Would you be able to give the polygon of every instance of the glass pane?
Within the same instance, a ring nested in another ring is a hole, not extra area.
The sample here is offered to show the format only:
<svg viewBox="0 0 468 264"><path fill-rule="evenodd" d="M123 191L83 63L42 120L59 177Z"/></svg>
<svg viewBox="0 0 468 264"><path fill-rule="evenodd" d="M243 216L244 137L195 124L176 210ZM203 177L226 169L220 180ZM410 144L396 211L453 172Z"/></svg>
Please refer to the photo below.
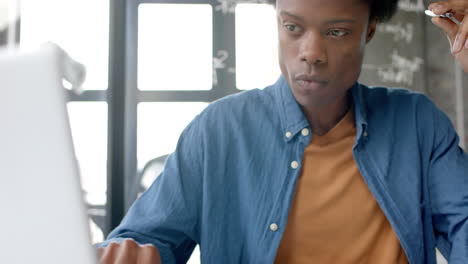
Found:
<svg viewBox="0 0 468 264"><path fill-rule="evenodd" d="M243 90L255 88L263 88L268 85L272 84L278 79L280 72L278 61L278 49L277 45L278 41L277 32L276 12L272 5L266 4L238 4L236 8L236 78L237 88Z"/></svg>
<svg viewBox="0 0 468 264"><path fill-rule="evenodd" d="M44 43L50 41L55 42L63 48L75 59L86 66L87 74L83 89L94 90L103 90L107 89L108 83L108 64L109 20L109 1L103 0L82 0L78 1L74 0L21 0L21 47L26 49L35 48Z"/></svg>
<svg viewBox="0 0 468 264"><path fill-rule="evenodd" d="M192 119L204 109L209 104L202 102L184 102L164 103L140 103L138 106L138 143L137 147L138 165L139 169L143 168L147 162L155 158L164 156L174 151L179 137L184 128L189 124Z"/></svg>
<svg viewBox="0 0 468 264"><path fill-rule="evenodd" d="M88 203L94 205L103 205L106 203L107 155L107 103L99 102L72 102L68 104L73 140L82 178L82 182L83 188L86 194L85 198Z"/></svg>
<svg viewBox="0 0 468 264"><path fill-rule="evenodd" d="M143 90L210 90L212 86L212 9L211 5L203 4L140 4L138 14L138 89Z"/></svg>
<svg viewBox="0 0 468 264"><path fill-rule="evenodd" d="M93 243L103 241L103 229L105 221L105 211L107 183L107 103L99 102L72 102L67 105L70 118L71 127L73 140L81 176L81 181L85 200L88 206L88 212Z"/></svg>

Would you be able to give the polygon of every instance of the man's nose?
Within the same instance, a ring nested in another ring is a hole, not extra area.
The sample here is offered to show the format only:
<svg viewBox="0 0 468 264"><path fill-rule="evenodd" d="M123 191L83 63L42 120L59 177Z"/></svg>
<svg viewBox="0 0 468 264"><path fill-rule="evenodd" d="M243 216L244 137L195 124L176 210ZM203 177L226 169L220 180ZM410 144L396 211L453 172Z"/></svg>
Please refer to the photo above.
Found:
<svg viewBox="0 0 468 264"><path fill-rule="evenodd" d="M303 36L300 51L300 60L306 62L310 65L318 65L326 63L327 61L326 47L324 39L317 33L310 32Z"/></svg>

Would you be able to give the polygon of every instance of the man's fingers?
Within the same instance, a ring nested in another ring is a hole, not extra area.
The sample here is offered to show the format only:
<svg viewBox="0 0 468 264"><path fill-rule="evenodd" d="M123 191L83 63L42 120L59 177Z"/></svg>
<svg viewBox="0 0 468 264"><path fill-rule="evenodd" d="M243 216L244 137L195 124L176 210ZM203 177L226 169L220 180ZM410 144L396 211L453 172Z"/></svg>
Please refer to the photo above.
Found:
<svg viewBox="0 0 468 264"><path fill-rule="evenodd" d="M455 54L459 52L466 47L467 49L468 47L468 40L467 42L468 34L468 16L465 16L462 23L459 27L455 37L454 43L452 47L452 53Z"/></svg>
<svg viewBox="0 0 468 264"><path fill-rule="evenodd" d="M142 245L136 244L138 243L131 239L126 239L119 243L114 242L109 244L106 248L99 249L97 250L99 258L101 264L127 264L131 263L146 264L160 264L160 256L159 252L156 247L150 244Z"/></svg>
<svg viewBox="0 0 468 264"><path fill-rule="evenodd" d="M430 10L436 14L439 15L443 14L450 11L451 9L451 8L447 2L443 1L438 1L440 2L435 2L429 5L428 8Z"/></svg>
<svg viewBox="0 0 468 264"><path fill-rule="evenodd" d="M160 263L156 261L158 261L160 257L156 247L155 247L151 245L143 245L141 254L140 254L138 259L138 263L145 263L149 264Z"/></svg>
<svg viewBox="0 0 468 264"><path fill-rule="evenodd" d="M114 264L123 264L132 263L137 257L139 252L138 251L138 244L134 241L130 239L126 239L121 242L119 251L117 253Z"/></svg>
<svg viewBox="0 0 468 264"><path fill-rule="evenodd" d="M444 31L449 39L451 46L454 42L454 40L458 30L458 26L449 20L444 18L438 17L433 17L432 20L433 23Z"/></svg>
<svg viewBox="0 0 468 264"><path fill-rule="evenodd" d="M441 1L435 2L429 5L428 9L432 11L436 14L439 15L443 14L447 12L453 12L463 14L468 14L468 5L466 0L450 0L448 1Z"/></svg>
<svg viewBox="0 0 468 264"><path fill-rule="evenodd" d="M104 264L110 264L114 263L115 256L118 249L120 245L116 243L110 243L106 248L102 248L102 250L100 256L99 263Z"/></svg>
<svg viewBox="0 0 468 264"><path fill-rule="evenodd" d="M446 34L450 41L452 49L452 53L455 54L459 52L465 48L468 49L468 0L449 0L447 1L441 1L433 3L428 6L428 9L432 10L434 13L439 15L447 12L451 12L455 14L455 18L462 21L460 26L455 25L454 23L445 18L440 18L436 17L432 19L432 22L442 29Z"/></svg>
<svg viewBox="0 0 468 264"><path fill-rule="evenodd" d="M98 259L100 259L101 258L103 254L105 249L103 248L97 248L96 250Z"/></svg>

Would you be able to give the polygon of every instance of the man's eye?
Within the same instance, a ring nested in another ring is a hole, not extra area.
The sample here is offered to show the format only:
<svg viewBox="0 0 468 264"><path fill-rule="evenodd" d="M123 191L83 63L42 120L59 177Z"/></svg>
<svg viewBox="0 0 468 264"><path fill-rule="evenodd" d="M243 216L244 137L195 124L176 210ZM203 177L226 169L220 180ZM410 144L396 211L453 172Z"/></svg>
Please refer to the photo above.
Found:
<svg viewBox="0 0 468 264"><path fill-rule="evenodd" d="M336 37L340 37L344 36L348 34L349 33L343 30L333 29L335 30L330 30L329 33L329 35Z"/></svg>
<svg viewBox="0 0 468 264"><path fill-rule="evenodd" d="M299 30L299 27L295 25L289 24L287 24L283 26L289 31L296 32Z"/></svg>

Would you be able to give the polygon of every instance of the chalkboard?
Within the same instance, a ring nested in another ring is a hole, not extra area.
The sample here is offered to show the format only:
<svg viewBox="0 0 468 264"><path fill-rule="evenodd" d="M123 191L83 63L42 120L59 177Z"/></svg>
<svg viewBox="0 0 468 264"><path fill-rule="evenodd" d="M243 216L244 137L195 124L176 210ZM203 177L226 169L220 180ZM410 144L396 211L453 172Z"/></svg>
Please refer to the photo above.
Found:
<svg viewBox="0 0 468 264"><path fill-rule="evenodd" d="M426 7L423 0L400 0L398 10L396 14L390 21L378 24L375 36L367 46L361 75L359 81L368 85L380 85L392 87L401 87L423 92L425 92L426 80L424 56L424 45L425 19L431 19L425 16L424 11Z"/></svg>

